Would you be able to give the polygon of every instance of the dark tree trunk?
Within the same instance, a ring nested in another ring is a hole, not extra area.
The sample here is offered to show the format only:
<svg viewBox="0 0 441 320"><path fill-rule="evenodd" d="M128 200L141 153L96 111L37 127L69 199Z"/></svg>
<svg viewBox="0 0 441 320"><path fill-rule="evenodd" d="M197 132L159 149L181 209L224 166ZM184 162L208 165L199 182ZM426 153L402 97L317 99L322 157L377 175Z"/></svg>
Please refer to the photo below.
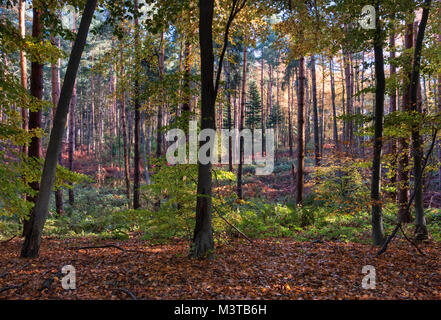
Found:
<svg viewBox="0 0 441 320"><path fill-rule="evenodd" d="M384 62L382 36L382 26L377 14L376 23L376 27L374 39L375 69L376 84L375 99L374 135L373 148L374 152L373 156L372 173L371 193L372 209L372 238L374 246L379 246L383 244L384 240L384 234L382 214L381 191L381 162L383 138L384 97L385 93L385 83ZM379 6L377 1L376 9L378 13Z"/></svg>
<svg viewBox="0 0 441 320"><path fill-rule="evenodd" d="M69 170L72 171L74 170L74 152L76 144L75 133L75 129L76 125L75 120L75 109L77 102L77 94L76 81L75 79L72 95L70 104L69 125L69 139L68 158L68 162ZM69 198L69 203L72 207L75 201L74 196L74 191L71 187L68 192ZM74 12L73 17L73 32L76 32L76 15Z"/></svg>
<svg viewBox="0 0 441 320"><path fill-rule="evenodd" d="M316 72L315 59L314 54L311 57L311 69L312 101L313 115L314 137L315 160L315 165L318 166L320 165L320 137L318 117L317 96Z"/></svg>
<svg viewBox="0 0 441 320"><path fill-rule="evenodd" d="M415 202L415 238L418 240L424 240L428 238L428 234L424 212L423 195L422 188L423 190L423 169L422 165L423 159L423 144L418 125L412 125L412 149L414 161L414 170L415 182L414 186ZM421 21L418 28L418 32L416 40L414 54L410 88L410 103L411 111L421 113L421 110L418 110L418 90L420 75L421 54L426 27L430 10L431 0L425 0Z"/></svg>
<svg viewBox="0 0 441 320"><path fill-rule="evenodd" d="M135 0L135 40L134 44L136 53L135 54L135 69L136 73L135 77L134 90L134 105L135 109L134 124L134 175L133 198L133 209L140 209L140 110L141 106L140 99L140 85L138 75L140 65L139 48L140 45L139 40L139 28L138 17L139 13L138 8L138 0ZM158 148L160 149L161 144L158 140ZM160 109L158 115L162 113Z"/></svg>
<svg viewBox="0 0 441 320"><path fill-rule="evenodd" d="M35 206L32 210L34 219L24 241L21 253L21 257L34 258L38 256L41 242L41 236L48 212L50 199L55 179L56 167L58 160L58 156L61 150L62 139L69 109L69 102L70 102L78 68L86 41L89 28L96 6L97 0L88 0L86 4L77 35L69 60L65 77L61 91L56 113L47 151L41 180L40 191Z"/></svg>
<svg viewBox="0 0 441 320"><path fill-rule="evenodd" d="M199 0L200 13L199 22L199 34L201 69L201 130L206 129L211 129L215 130L215 103L216 97L213 79L214 79L214 71L213 34L213 22L214 0ZM212 166L211 162L204 164L198 162L198 177L196 215L196 222L190 256L195 257L200 257L211 256L214 248L214 244L212 224L212 201L211 197L212 191ZM202 146L205 143L201 142Z"/></svg>
<svg viewBox="0 0 441 320"><path fill-rule="evenodd" d="M409 200L409 171L408 167L409 163L409 146L407 137L399 138L399 145L400 149L399 156L398 177L399 181L398 195L399 213L398 211L399 220L403 223L409 223L412 219L410 213L407 209L407 205ZM410 71L406 73L406 77L403 85L402 106L402 111L406 112L410 110L410 80L411 76ZM413 23L409 22L406 26L404 41L405 49L411 49L413 45ZM411 57L405 62L408 67L411 63Z"/></svg>
<svg viewBox="0 0 441 320"><path fill-rule="evenodd" d="M304 115L304 102L305 74L304 57L301 57L299 61L298 94L298 101L297 124L298 138L297 161L297 175L296 198L296 203L299 205L303 204L304 180L304 167L305 147L304 132L305 128Z"/></svg>
<svg viewBox="0 0 441 320"><path fill-rule="evenodd" d="M227 62L225 65L226 80L227 94L227 105L228 103L227 113L228 129L230 133L232 128L231 109L231 75L230 64L227 60ZM233 173L232 148L232 138L230 134L229 136L228 150L229 160L229 171Z"/></svg>
<svg viewBox="0 0 441 320"><path fill-rule="evenodd" d="M239 129L241 133L244 128L245 115L246 93L246 88L247 66L247 45L245 40L242 46L244 46L243 53L243 60L242 83L242 88L240 108L239 121ZM243 199L242 181L244 156L244 139L240 138L239 162L237 174L237 195L239 199Z"/></svg>
<svg viewBox="0 0 441 320"><path fill-rule="evenodd" d="M335 97L336 99L335 86L333 70L332 57L330 59L330 69L331 89L332 110L333 114L333 136L335 145L337 150L340 150L338 135L337 118L336 110Z"/></svg>
<svg viewBox="0 0 441 320"><path fill-rule="evenodd" d="M290 155L291 158L294 157L293 145L292 128L292 99L291 90L292 92L291 83L291 79L292 78L288 77L287 85L288 91L288 139Z"/></svg>
<svg viewBox="0 0 441 320"><path fill-rule="evenodd" d="M26 90L28 86L27 83L27 61L24 50L20 50L20 68L21 84ZM24 38L25 36L25 13L26 9L25 4L25 0L19 0L18 8L19 10L19 29L21 37ZM22 121L23 129L27 131L28 129L28 111L26 108L22 108L21 111L22 117ZM28 155L28 149L27 145L24 145L22 151L24 155Z"/></svg>
<svg viewBox="0 0 441 320"><path fill-rule="evenodd" d="M121 90L121 119L122 125L123 147L124 167L126 190L126 194L129 206L130 207L131 196L130 177L130 169L129 160L127 135L126 114L126 110L125 91L123 87ZM120 44L120 77L121 85L124 86L124 78L125 72L124 67L124 63L123 44L121 39Z"/></svg>
<svg viewBox="0 0 441 320"><path fill-rule="evenodd" d="M59 96L60 92L60 74L59 76L60 59L58 59L57 63L51 65L52 102L56 106L58 105ZM55 191L55 197L56 211L58 215L63 215L63 192L61 188L59 189ZM56 39L51 35L51 41L53 45L56 45ZM54 120L56 111L56 107L53 107L52 119ZM58 160L58 164L62 165L62 158L60 153ZM60 47L60 41L58 41L58 47Z"/></svg>
<svg viewBox="0 0 441 320"><path fill-rule="evenodd" d="M351 149L353 145L353 121L350 117L352 116L353 112L353 103L352 90L351 83L352 85L351 74L351 70L350 53L344 53L344 63L345 67L344 69L345 73L346 95L346 116L348 117L346 121L346 131L345 135L347 147L347 149Z"/></svg>
<svg viewBox="0 0 441 320"><path fill-rule="evenodd" d="M31 62L31 76L30 91L31 95L37 99L41 100L43 91L43 65L35 61ZM32 36L38 39L42 37L41 31L42 27L40 19L41 13L37 7L33 7L33 17ZM29 130L37 130L41 128L42 122L42 109L29 112ZM32 137L28 150L28 157L39 159L41 156L41 139L38 137ZM30 218L24 221L23 230L23 236L28 236L31 231L35 218L35 213L31 209ZM28 185L38 193L40 186L40 182L33 182ZM37 201L37 196L29 197L29 201L36 203Z"/></svg>
<svg viewBox="0 0 441 320"><path fill-rule="evenodd" d="M261 77L260 81L261 87L261 117L262 137L262 152L264 155L266 151L265 148L266 147L265 140L265 119L264 100L264 65L263 50L262 48L261 67Z"/></svg>

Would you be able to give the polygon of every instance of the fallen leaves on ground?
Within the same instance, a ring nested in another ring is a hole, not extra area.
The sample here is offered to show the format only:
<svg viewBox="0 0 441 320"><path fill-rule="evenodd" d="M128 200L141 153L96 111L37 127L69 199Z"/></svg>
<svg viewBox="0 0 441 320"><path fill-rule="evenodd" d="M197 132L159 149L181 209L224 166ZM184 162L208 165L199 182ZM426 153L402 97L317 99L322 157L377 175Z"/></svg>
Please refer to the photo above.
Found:
<svg viewBox="0 0 441 320"><path fill-rule="evenodd" d="M87 238L66 239L44 238L40 256L36 259L24 259L19 257L22 240L16 239L0 246L0 299L133 299L132 295L138 299L441 299L440 243L430 242L421 246L427 256L420 256L407 242L397 241L390 245L388 251L379 257L374 257L377 250L368 245L338 242L296 242L289 238L257 240L250 244L239 239L217 246L213 260L187 259L188 242L178 241L157 245L145 241L134 239L123 241L106 241ZM61 285L60 269L65 265L73 265L76 270L76 290L64 290ZM362 267L370 264L376 268L376 289L362 289ZM71 249L75 247L97 246L112 244L126 251L114 247L87 249Z"/></svg>

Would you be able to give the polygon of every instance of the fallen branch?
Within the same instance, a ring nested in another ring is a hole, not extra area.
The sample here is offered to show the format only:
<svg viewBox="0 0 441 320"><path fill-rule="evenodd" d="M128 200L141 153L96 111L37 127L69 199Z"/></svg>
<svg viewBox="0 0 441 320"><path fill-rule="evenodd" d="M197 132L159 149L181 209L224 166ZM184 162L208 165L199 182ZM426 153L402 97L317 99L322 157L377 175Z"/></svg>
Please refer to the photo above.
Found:
<svg viewBox="0 0 441 320"><path fill-rule="evenodd" d="M213 207L220 218L224 220L229 226L233 228L247 240L251 243L253 242L250 238L241 231L235 226L231 223L224 217L222 215L218 210L216 206L213 205Z"/></svg>
<svg viewBox="0 0 441 320"><path fill-rule="evenodd" d="M130 296L133 300L138 300L136 296L128 290L123 288L110 288L111 290L124 292L125 293Z"/></svg>
<svg viewBox="0 0 441 320"><path fill-rule="evenodd" d="M110 244L109 245L93 246L76 247L72 247L68 249L75 250L80 250L93 249L110 248L115 248L122 251L127 251L127 250L123 248L116 245Z"/></svg>
<svg viewBox="0 0 441 320"><path fill-rule="evenodd" d="M422 177L427 165L428 161L429 158L433 151L436 141L437 134L439 129L435 129L435 130L432 137L432 142L430 148L427 153L423 164L422 171L421 175L415 183L421 183ZM397 232L401 229L404 235L404 233L402 229L402 222L400 221L399 220L396 226L391 234L386 240L381 248L376 255L377 257L379 256L386 251L388 246L391 241L395 236ZM415 190L412 194L406 207L406 212L408 212L414 200L415 196ZM421 254L424 255L424 254L417 246L417 245L408 239L406 235L403 236L405 236L406 240L407 240L414 245Z"/></svg>
<svg viewBox="0 0 441 320"><path fill-rule="evenodd" d="M16 235L13 236L13 237L7 240L1 241L0 244L4 244L9 242L18 236Z"/></svg>
<svg viewBox="0 0 441 320"><path fill-rule="evenodd" d="M93 246L76 247L72 247L68 249L75 250L80 250L95 249L110 248L114 248L124 252L132 252L145 253L142 251L140 251L132 249L125 249L119 246L112 244L107 244L109 245Z"/></svg>
<svg viewBox="0 0 441 320"><path fill-rule="evenodd" d="M22 287L26 285L29 281L26 282L20 285L17 285L4 287L0 289L0 293L2 293L9 290L22 288Z"/></svg>

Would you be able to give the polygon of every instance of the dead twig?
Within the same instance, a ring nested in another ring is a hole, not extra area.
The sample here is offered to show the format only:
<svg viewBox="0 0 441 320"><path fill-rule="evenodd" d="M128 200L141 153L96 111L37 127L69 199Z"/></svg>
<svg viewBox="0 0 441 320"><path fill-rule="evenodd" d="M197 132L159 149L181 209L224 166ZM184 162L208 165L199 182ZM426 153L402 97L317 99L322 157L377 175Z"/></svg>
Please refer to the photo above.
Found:
<svg viewBox="0 0 441 320"><path fill-rule="evenodd" d="M8 286L4 287L0 289L0 293L2 293L9 290L22 288L22 287L26 285L29 281L26 281L26 282L20 285Z"/></svg>
<svg viewBox="0 0 441 320"><path fill-rule="evenodd" d="M111 290L124 292L125 293L130 296L133 300L138 300L136 296L133 293L126 289L122 288L118 288L114 287L116 288L110 288Z"/></svg>
<svg viewBox="0 0 441 320"><path fill-rule="evenodd" d="M119 246L112 244L107 244L109 245L93 246L76 247L72 247L68 249L75 250L80 250L95 249L110 248L114 248L124 252L132 252L145 253L142 251L131 249L125 249Z"/></svg>

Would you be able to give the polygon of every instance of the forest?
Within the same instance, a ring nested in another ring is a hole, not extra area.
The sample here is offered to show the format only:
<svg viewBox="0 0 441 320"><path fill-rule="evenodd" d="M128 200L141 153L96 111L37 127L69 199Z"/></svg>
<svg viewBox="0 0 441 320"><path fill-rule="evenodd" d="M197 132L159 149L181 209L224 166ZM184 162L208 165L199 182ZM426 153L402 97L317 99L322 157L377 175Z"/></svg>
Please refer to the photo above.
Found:
<svg viewBox="0 0 441 320"><path fill-rule="evenodd" d="M0 300L441 300L441 1L433 0L0 0ZM193 311L183 305L174 315ZM234 312L219 306L219 313Z"/></svg>

